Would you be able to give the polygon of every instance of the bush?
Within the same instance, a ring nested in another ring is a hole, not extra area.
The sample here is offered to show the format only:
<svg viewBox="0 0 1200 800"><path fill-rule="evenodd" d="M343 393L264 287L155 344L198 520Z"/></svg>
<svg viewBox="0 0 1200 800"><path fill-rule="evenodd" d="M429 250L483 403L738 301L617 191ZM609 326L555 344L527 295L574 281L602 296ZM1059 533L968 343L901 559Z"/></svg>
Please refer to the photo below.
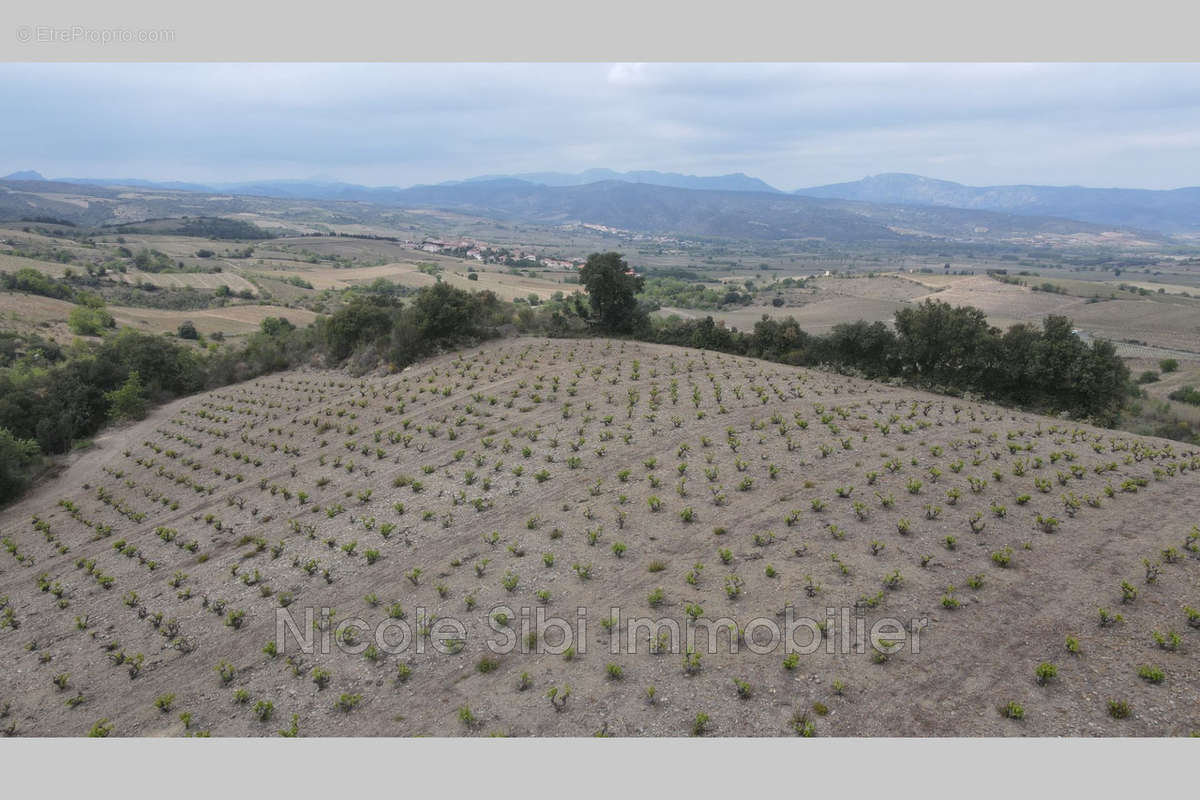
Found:
<svg viewBox="0 0 1200 800"><path fill-rule="evenodd" d="M88 732L88 736L92 738L104 738L109 736L113 732L113 727L108 718L104 718L97 721Z"/></svg>
<svg viewBox="0 0 1200 800"><path fill-rule="evenodd" d="M107 329L114 328L116 324L114 318L102 307L77 306L68 314L68 326L72 333L81 336L99 336Z"/></svg>
<svg viewBox="0 0 1200 800"><path fill-rule="evenodd" d="M1019 704L1014 701L1011 701L1006 704L1001 706L999 710L1002 716L1011 719L1018 720L1022 720L1024 716L1024 708Z"/></svg>
<svg viewBox="0 0 1200 800"><path fill-rule="evenodd" d="M1168 398L1175 401L1200 406L1200 391L1190 385L1186 385L1168 394Z"/></svg>
<svg viewBox="0 0 1200 800"><path fill-rule="evenodd" d="M139 372L134 369L120 388L105 394L105 398L109 405L109 417L114 420L139 420L145 416L148 404L145 388L141 380Z"/></svg>
<svg viewBox="0 0 1200 800"><path fill-rule="evenodd" d="M1163 671L1159 668L1148 665L1141 665L1138 670L1138 676L1149 683L1158 684L1162 683L1165 677Z"/></svg>
<svg viewBox="0 0 1200 800"><path fill-rule="evenodd" d="M8 429L0 428L0 506L18 497L28 485L31 477L30 470L40 461L40 450L36 441L29 439L17 439Z"/></svg>
<svg viewBox="0 0 1200 800"><path fill-rule="evenodd" d="M1058 674L1056 665L1049 662L1044 662L1035 667L1035 677L1039 685L1044 685L1050 680L1056 678Z"/></svg>

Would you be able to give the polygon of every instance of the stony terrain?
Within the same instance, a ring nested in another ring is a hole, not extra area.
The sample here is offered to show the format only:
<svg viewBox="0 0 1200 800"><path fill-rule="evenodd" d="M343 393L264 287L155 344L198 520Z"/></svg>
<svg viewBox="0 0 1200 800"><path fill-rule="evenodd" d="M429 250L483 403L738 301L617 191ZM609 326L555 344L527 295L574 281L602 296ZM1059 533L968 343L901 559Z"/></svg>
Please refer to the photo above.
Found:
<svg viewBox="0 0 1200 800"><path fill-rule="evenodd" d="M1200 728L1200 584L1200 453L1185 446L839 376L711 353L626 342L519 338L443 356L395 374L357 378L335 371L297 370L177 401L137 425L108 433L64 474L0 514L1 730L17 735L439 735L791 736L1186 735ZM745 630L745 641L695 653L628 623L634 617L671 618L683 632L726 617ZM761 638L788 608L826 624L826 644L793 657ZM279 635L277 612L282 606L305 628L333 629L355 617L367 625L327 653L302 653L293 634ZM843 615L902 621L902 646L843 650ZM565 654L554 630L530 638L521 609L586 622L586 633ZM387 620L412 634L401 653L369 648L372 628ZM304 609L336 608L334 619L304 623ZM514 640L517 650L494 656L487 643Z"/></svg>

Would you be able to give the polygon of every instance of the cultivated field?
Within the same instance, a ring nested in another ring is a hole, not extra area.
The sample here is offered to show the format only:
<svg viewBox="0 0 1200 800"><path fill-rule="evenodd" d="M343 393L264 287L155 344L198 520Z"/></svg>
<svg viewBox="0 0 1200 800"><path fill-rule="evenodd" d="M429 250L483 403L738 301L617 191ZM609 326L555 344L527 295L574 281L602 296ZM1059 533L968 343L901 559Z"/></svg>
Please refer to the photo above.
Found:
<svg viewBox="0 0 1200 800"><path fill-rule="evenodd" d="M1200 605L1200 453L1186 446L813 371L694 350L632 343L521 338L435 358L397 374L352 378L338 371L296 370L172 403L135 426L107 433L63 475L0 514L0 655L8 666L0 725L16 735L82 735L95 728L117 735L594 735L1185 735L1200 728ZM323 652L301 653L294 636L276 628L281 606L317 638L355 617L367 627ZM813 651L791 655L765 638L791 614L815 620L793 639ZM876 649L855 644L857 620L896 620ZM538 611L570 623L573 641L554 628L531 638ZM743 633L724 627L710 653L708 630L724 617ZM305 621L304 610L336 608L333 620ZM391 621L381 644L370 631ZM633 619L662 620L655 631Z"/></svg>
<svg viewBox="0 0 1200 800"><path fill-rule="evenodd" d="M286 317L296 325L307 325L316 319L316 314L306 309L248 304L180 311L118 306L106 306L119 326L127 326L146 333L175 333L183 320L192 320L200 334L208 335L219 331L230 336L252 333L266 317ZM74 304L67 301L34 295L0 292L0 321L5 329L25 333L34 332L66 342L74 337L66 323Z"/></svg>
<svg viewBox="0 0 1200 800"><path fill-rule="evenodd" d="M858 320L892 322L896 310L932 299L958 306L969 305L984 311L991 325L1002 328L1021 323L1039 324L1049 314L1067 315L1087 335L1109 339L1119 344L1131 339L1144 344L1126 346L1128 356L1148 356L1154 353L1137 347L1175 351L1182 358L1200 359L1200 299L1169 295L1137 296L1118 290L1116 284L1080 281L1046 281L1057 284L1070 284L1072 294L1035 291L1027 287L1002 282L983 275L912 274L814 279L811 288L782 290L783 306L775 306L765 301L720 311L709 311L664 307L658 312L660 316L676 315L685 318L711 317L742 330L750 330L763 315L780 319L793 316L804 330L823 334L839 323Z"/></svg>
<svg viewBox="0 0 1200 800"><path fill-rule="evenodd" d="M131 270L125 273L117 273L117 279L129 284L148 283L161 288L191 288L207 290L215 290L226 285L233 293L248 291L253 294L258 294L258 287L237 273L225 271L215 273L145 273L135 270Z"/></svg>

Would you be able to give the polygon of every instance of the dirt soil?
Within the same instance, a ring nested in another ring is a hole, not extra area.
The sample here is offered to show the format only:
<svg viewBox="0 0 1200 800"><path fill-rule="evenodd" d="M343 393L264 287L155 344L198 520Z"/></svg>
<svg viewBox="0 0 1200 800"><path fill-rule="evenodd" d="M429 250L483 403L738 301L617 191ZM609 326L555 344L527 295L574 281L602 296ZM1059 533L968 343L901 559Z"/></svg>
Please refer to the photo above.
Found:
<svg viewBox="0 0 1200 800"><path fill-rule="evenodd" d="M825 373L688 349L613 341L518 338L441 356L398 373L355 378L339 372L298 369L175 402L135 425L106 433L64 472L0 514L1 730L14 735L81 736L94 729L116 736L443 735L791 736L1184 735L1200 730L1200 620L1185 609L1200 608L1200 452L1175 443ZM305 635L304 609L336 608L335 619L394 624L372 660L369 629L344 647L306 654L276 618L283 602ZM637 616L670 619L684 632L726 617L748 630L736 653L725 636L711 653L701 633L698 661L668 640L661 654ZM587 624L570 659L548 629L530 652L491 653L487 644L524 640L522 609ZM795 616L832 621L815 651L793 657L761 638L790 606ZM902 647L885 658L852 642L857 618L867 627L889 618L918 633L888 632ZM411 631L409 646L384 653L402 624ZM1058 673L1039 683L1034 670L1047 661ZM506 626L491 616L499 605L512 609ZM1021 720L1001 713L1011 702L1021 706Z"/></svg>

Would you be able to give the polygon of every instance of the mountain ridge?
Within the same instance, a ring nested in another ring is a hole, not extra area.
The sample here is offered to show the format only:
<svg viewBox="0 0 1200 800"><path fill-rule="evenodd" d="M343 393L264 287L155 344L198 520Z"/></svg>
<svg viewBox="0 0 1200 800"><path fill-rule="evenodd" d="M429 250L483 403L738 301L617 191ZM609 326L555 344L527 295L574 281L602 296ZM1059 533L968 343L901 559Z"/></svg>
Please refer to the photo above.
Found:
<svg viewBox="0 0 1200 800"><path fill-rule="evenodd" d="M1186 187L1164 190L1025 184L974 186L907 173L882 173L854 181L796 189L791 194L808 197L915 206L965 209L1073 219L1098 224L1150 230L1168 234L1200 231L1200 187Z"/></svg>
<svg viewBox="0 0 1200 800"><path fill-rule="evenodd" d="M639 233L693 239L786 240L816 239L836 243L888 243L934 239L981 242L1012 241L1035 243L1050 238L1076 235L1109 236L1114 228L1066 219L930 206L903 206L772 193L684 189L621 181L603 181L577 186L551 187L512 178L396 189L325 183L326 198L310 198L307 182L285 185L254 184L259 194L173 190L159 187L109 186L48 181L0 181L0 218L17 220L43 216L92 226L183 215L199 216L243 213L258 208L268 213L282 213L290 203L309 202L338 214L352 215L391 209L437 210L497 220L553 226L597 225ZM1116 232L1142 239L1164 239L1163 235L1126 230ZM90 200L80 205L70 194Z"/></svg>

